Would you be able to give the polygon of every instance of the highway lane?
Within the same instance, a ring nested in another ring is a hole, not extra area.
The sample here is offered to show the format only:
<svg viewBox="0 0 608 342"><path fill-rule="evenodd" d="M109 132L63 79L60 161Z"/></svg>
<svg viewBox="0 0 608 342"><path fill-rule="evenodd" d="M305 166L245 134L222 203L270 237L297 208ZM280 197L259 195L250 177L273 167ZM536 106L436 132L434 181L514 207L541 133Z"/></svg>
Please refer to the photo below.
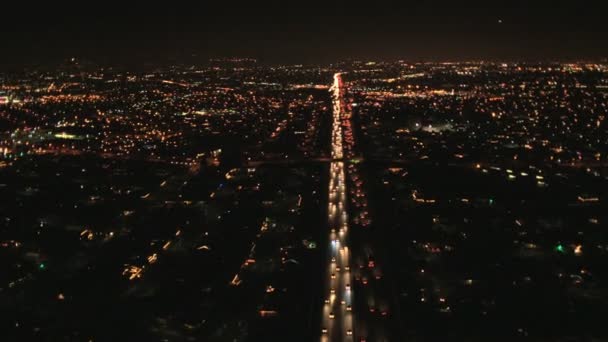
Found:
<svg viewBox="0 0 608 342"><path fill-rule="evenodd" d="M371 224L368 209L368 203L361 166L368 162L365 157L357 153L355 142L355 130L352 109L347 100L348 94L347 84L343 82L342 77L339 73L335 80L334 88L338 90L334 96L334 100L340 113L340 123L341 145L346 168L345 168L348 193L349 214L352 218L352 224L349 240L349 252L352 265L350 272L352 291L356 291L357 296L353 299L352 312L357 318L353 321L354 327L354 334L357 341L390 341L391 321L392 311L390 305L392 291L383 274L384 258L378 258L383 255L375 238L380 227Z"/></svg>
<svg viewBox="0 0 608 342"><path fill-rule="evenodd" d="M352 280L352 275L350 271L350 251L348 239L349 230L346 197L345 171L343 159L343 147L341 122L342 118L342 105L341 74L334 74L334 82L331 89L333 102L332 141L332 161L330 167L328 198L329 253L328 253L326 281L325 285L326 291L322 315L321 341L354 341L354 319L352 310L354 290L351 286Z"/></svg>
<svg viewBox="0 0 608 342"><path fill-rule="evenodd" d="M321 341L384 341L388 340L388 318L391 313L386 296L390 293L380 267L376 259L373 245L366 243L372 237L366 223L362 223L355 226L357 230L353 236L351 231L348 200L354 201L357 207L365 209L364 192L361 187L360 176L354 164L360 163L363 159L354 155L351 121L351 113L344 98L345 90L341 74L337 72L334 76L334 82L331 88L333 112L331 143L331 157L328 193L328 212L329 240L325 285L326 295L323 306L322 315ZM347 175L349 179L349 191L347 191ZM350 242L357 242L355 249Z"/></svg>

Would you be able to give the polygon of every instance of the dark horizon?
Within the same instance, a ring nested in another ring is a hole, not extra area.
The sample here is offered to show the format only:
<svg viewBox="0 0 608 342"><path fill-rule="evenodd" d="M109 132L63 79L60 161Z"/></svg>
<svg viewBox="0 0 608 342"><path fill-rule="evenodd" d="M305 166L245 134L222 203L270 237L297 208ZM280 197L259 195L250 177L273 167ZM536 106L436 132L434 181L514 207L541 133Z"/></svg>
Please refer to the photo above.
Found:
<svg viewBox="0 0 608 342"><path fill-rule="evenodd" d="M32 8L11 4L7 6L5 18L0 26L5 46L0 62L6 66L21 66L53 63L73 56L96 61L107 61L118 64L125 63L160 62L195 55L203 58L241 56L254 58L270 63L325 63L344 59L405 60L597 60L608 56L608 30L602 22L602 13L599 4L542 1L531 4L519 1L490 5L468 1L464 3L436 2L432 4L398 5L374 3L364 5L341 3L324 4L284 5L278 2L262 4L183 5L172 3L167 6L105 5L88 8L53 4L36 5Z"/></svg>

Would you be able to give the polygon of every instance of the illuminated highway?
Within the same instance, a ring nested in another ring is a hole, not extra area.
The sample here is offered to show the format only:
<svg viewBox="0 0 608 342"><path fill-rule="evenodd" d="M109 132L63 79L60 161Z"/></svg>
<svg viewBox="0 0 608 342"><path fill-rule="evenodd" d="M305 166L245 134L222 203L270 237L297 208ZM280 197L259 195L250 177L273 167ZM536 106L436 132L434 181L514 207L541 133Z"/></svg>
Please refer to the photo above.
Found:
<svg viewBox="0 0 608 342"><path fill-rule="evenodd" d="M322 315L321 341L353 341L353 314L352 310L354 291L351 285L352 278L350 270L350 250L347 237L349 229L346 203L345 172L343 159L342 130L341 124L342 102L342 85L341 76L338 72L334 77L334 82L331 88L333 105L332 140L332 155L333 161L330 166L328 212L328 221L330 229L326 282L325 286L326 294Z"/></svg>
<svg viewBox="0 0 608 342"><path fill-rule="evenodd" d="M376 259L376 253L374 246L374 236L369 228L371 222L367 207L367 201L359 166L363 158L355 153L351 110L345 98L346 89L342 80L342 74L336 73L331 87L333 108L332 137L332 149L328 196L329 250L327 263L326 296L322 315L322 341L388 341L389 322L390 310L388 305L392 291L385 279L381 267L382 262ZM351 219L356 230L351 232L349 223ZM353 296L356 290L358 297Z"/></svg>

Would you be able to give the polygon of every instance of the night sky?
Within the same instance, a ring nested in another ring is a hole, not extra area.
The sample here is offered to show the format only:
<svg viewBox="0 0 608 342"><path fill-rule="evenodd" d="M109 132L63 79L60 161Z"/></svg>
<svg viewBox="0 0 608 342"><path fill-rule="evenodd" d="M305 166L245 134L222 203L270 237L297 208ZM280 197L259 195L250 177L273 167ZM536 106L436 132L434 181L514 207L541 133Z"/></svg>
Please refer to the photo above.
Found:
<svg viewBox="0 0 608 342"><path fill-rule="evenodd" d="M346 58L433 60L490 59L518 60L557 59L593 59L608 56L608 27L600 1L471 1L404 1L392 3L372 0L362 3L358 1L329 1L321 2L301 1L249 2L233 1L201 1L198 5L175 1L141 2L137 5L113 2L81 2L77 5L63 5L51 2L3 5L1 26L3 45L0 60L3 64L43 63L72 56L117 62L161 61L167 59L220 57L229 56L247 56L270 62L329 62Z"/></svg>

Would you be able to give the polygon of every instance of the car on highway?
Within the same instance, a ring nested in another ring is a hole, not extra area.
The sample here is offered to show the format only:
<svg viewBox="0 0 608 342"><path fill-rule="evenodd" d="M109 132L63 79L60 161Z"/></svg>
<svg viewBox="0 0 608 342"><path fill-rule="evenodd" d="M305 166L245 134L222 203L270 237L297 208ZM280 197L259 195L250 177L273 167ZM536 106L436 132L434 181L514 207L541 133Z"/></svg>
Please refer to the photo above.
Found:
<svg viewBox="0 0 608 342"><path fill-rule="evenodd" d="M368 259L368 268L374 268L375 266L375 260L373 256L369 256Z"/></svg>

